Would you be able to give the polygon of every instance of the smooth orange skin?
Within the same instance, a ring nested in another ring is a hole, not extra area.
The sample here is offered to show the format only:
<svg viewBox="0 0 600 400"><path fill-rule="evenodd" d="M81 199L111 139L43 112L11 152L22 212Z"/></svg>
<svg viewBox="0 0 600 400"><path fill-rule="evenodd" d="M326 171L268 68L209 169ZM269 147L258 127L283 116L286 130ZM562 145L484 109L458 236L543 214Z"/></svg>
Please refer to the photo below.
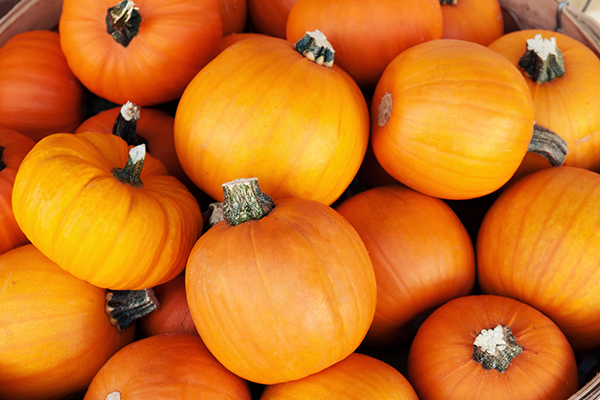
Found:
<svg viewBox="0 0 600 400"><path fill-rule="evenodd" d="M163 334L141 339L124 347L106 362L94 378L85 395L84 400L106 400L108 395L114 392L119 392L122 399L135 400L169 400L173 399L188 400L251 400L249 384L226 369L212 356L198 336L180 333L181 334Z"/></svg>
<svg viewBox="0 0 600 400"><path fill-rule="evenodd" d="M484 292L512 297L533 306L551 318L560 327L576 350L586 350L600 345L600 300L597 295L600 279L599 262L600 232L598 231L600 202L600 177L597 173L581 168L564 166L545 169L525 176L504 190L488 211L483 221L477 240L477 269L479 285Z"/></svg>
<svg viewBox="0 0 600 400"><path fill-rule="evenodd" d="M4 283L0 302L0 397L4 400L61 400L71 395L83 393L103 364L119 349L134 340L135 328L131 327L120 333L110 324L104 308L106 291L74 277L51 261L32 245L27 244L0 255L0 281Z"/></svg>
<svg viewBox="0 0 600 400"><path fill-rule="evenodd" d="M471 238L460 220L448 205L441 200L420 193L399 184L373 188L357 194L343 201L336 208L357 230L369 252L373 265L377 282L377 305L374 318L366 338L368 345L389 346L409 341L415 335L416 327L410 327L415 319L454 298L472 293L475 280L475 257Z"/></svg>
<svg viewBox="0 0 600 400"><path fill-rule="evenodd" d="M352 226L338 213L326 205L308 199L288 198L277 200L274 209L265 217L231 227L225 220L214 226L201 236L191 252L186 268L186 290L190 311L198 332L213 355L228 369L247 380L264 384L274 384L302 378L331 366L351 354L365 337L375 312L376 286L373 268L364 244Z"/></svg>
<svg viewBox="0 0 600 400"><path fill-rule="evenodd" d="M512 299L498 296L474 295L452 300L439 308L425 320L412 343L408 357L407 376L421 400L469 400L495 398L518 400L565 400L578 390L578 371L574 353L563 333L550 319L532 307ZM495 328L499 324L509 326L518 343L523 347L523 352L514 358L506 370L502 373L494 369L486 370L472 358L474 340L482 330Z"/></svg>
<svg viewBox="0 0 600 400"><path fill-rule="evenodd" d="M294 43L301 38L305 32L317 29L324 33L336 52L336 63L354 79L363 90L373 90L386 66L401 52L419 43L441 38L443 21L439 0L400 1L364 0L297 0L288 16L286 31L286 39Z"/></svg>
<svg viewBox="0 0 600 400"><path fill-rule="evenodd" d="M280 38L285 39L286 35L286 26L289 13L293 6L297 0L247 0L248 10L248 15L252 30L267 35Z"/></svg>
<svg viewBox="0 0 600 400"><path fill-rule="evenodd" d="M142 107L171 101L178 98L194 75L208 62L223 35L218 0L170 0L158 1L140 0L134 1L142 19L137 36L125 47L115 41L107 31L105 19L108 9L117 5L118 0L96 0L92 1L64 0L59 24L60 44L71 70L91 92L116 104L125 104L128 100Z"/></svg>
<svg viewBox="0 0 600 400"><path fill-rule="evenodd" d="M12 193L15 176L19 166L26 155L33 147L35 144L34 140L11 129L4 128L0 128L0 147L1 151L0 162L6 166L0 170L0 254L20 246L27 244L28 240L18 225L12 209Z"/></svg>
<svg viewBox="0 0 600 400"><path fill-rule="evenodd" d="M177 107L175 118L175 148L184 171L201 190L217 201L223 201L222 184L240 178L257 177L263 191L274 198L298 197L315 200L330 205L341 195L356 175L366 151L369 133L369 115L364 96L349 76L335 65L331 69L308 60L293 48L293 44L282 39L264 36L244 39L225 49L204 68L187 87Z"/></svg>
<svg viewBox="0 0 600 400"><path fill-rule="evenodd" d="M358 353L353 353L343 360L320 372L298 380L283 383L266 387L259 400L279 400L283 399L296 400L316 399L327 400L336 400L340 399L353 400L375 399L382 400L418 400L416 393L405 377L395 369L384 362L372 357Z"/></svg>
<svg viewBox="0 0 600 400"><path fill-rule="evenodd" d="M247 9L247 0L218 0L220 13L222 24L222 36L226 36L235 33L240 33L244 31L246 26L248 10Z"/></svg>
<svg viewBox="0 0 600 400"><path fill-rule="evenodd" d="M161 162L147 153L141 174L142 187L134 187L115 178L111 171L125 166L130 148L123 139L111 134L94 132L85 132L76 134L53 134L39 141L23 160L15 179L12 201L15 218L28 239L45 255L72 274L97 286L110 289L133 290L149 288L172 279L183 270L188 254L201 232L202 218L198 202L184 185L168 173Z"/></svg>
<svg viewBox="0 0 600 400"><path fill-rule="evenodd" d="M12 129L37 141L43 137L56 132L72 132L84 118L84 89L70 69L60 46L58 33L44 30L34 30L18 34L9 39L0 49L0 128Z"/></svg>
<svg viewBox="0 0 600 400"><path fill-rule="evenodd" d="M443 29L442 38L465 40L477 43L486 46L504 34L504 24L501 6L498 0L457 0L456 5L442 4L441 8L443 16Z"/></svg>
<svg viewBox="0 0 600 400"><path fill-rule="evenodd" d="M534 127L533 104L529 88L519 70L501 55L479 44L455 39L439 39L417 45L403 52L388 65L375 90L371 110L371 127L373 151L381 166L393 177L405 185L430 196L458 200L480 197L493 192L501 187L512 177L526 154ZM392 108L389 119L383 124L378 121L382 99L387 92L392 96Z"/></svg>
<svg viewBox="0 0 600 400"><path fill-rule="evenodd" d="M489 48L503 55L514 65L518 65L518 61L525 52L527 40L532 38L537 34L541 34L543 38L555 37L557 46L562 51L566 74L549 83L537 84L522 71L532 95L535 119L537 123L555 132L567 142L569 151L563 165L585 168L600 173L600 95L600 60L593 51L580 42L564 34L546 30L523 30L505 34L489 45ZM549 162L537 154L528 154L516 174L519 177L550 166Z"/></svg>

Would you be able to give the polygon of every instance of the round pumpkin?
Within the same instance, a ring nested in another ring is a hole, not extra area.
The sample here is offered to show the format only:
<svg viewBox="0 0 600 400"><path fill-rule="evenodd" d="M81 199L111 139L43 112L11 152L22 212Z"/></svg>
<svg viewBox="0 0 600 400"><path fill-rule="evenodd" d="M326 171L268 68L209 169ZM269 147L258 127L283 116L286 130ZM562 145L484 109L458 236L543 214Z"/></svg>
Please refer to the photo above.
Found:
<svg viewBox="0 0 600 400"><path fill-rule="evenodd" d="M218 45L223 33L218 0L165 0L159 1L137 0L99 0L65 0L62 5L62 11L59 23L60 44L71 70L91 92L116 104L124 104L128 101L144 106L167 102L177 99L191 79L208 61Z"/></svg>
<svg viewBox="0 0 600 400"><path fill-rule="evenodd" d="M74 277L50 260L30 243L0 255L0 281L4 283L0 300L0 387L0 397L4 400L20 399L39 400L60 400L83 393L103 364L119 349L134 340L135 326L119 332L109 321L105 308L105 290Z"/></svg>
<svg viewBox="0 0 600 400"><path fill-rule="evenodd" d="M440 307L425 320L410 347L407 365L407 376L421 400L461 400L495 398L518 400L565 400L576 392L578 387L578 370L574 353L565 336L551 319L527 304L506 297L485 295L475 295L454 299Z"/></svg>
<svg viewBox="0 0 600 400"><path fill-rule="evenodd" d="M248 12L248 16L252 31L275 37L282 38L286 38L286 29L287 19L291 9L297 0L247 0Z"/></svg>
<svg viewBox="0 0 600 400"><path fill-rule="evenodd" d="M262 192L255 178L236 180L225 184L224 220L216 224L200 237L188 258L185 281L189 308L199 334L213 355L227 368L244 379L262 384L274 384L302 378L327 368L351 354L364 339L375 313L376 287L373 267L364 243L348 221L330 207L313 200L297 198L273 199Z"/></svg>
<svg viewBox="0 0 600 400"><path fill-rule="evenodd" d="M475 282L475 257L471 238L460 220L448 205L441 200L420 193L400 185L388 185L370 189L354 195L334 207L356 229L366 246L373 264L377 285L377 304L374 318L366 338L370 345L389 346L408 342L414 335L418 326L419 319L451 299L471 293Z"/></svg>
<svg viewBox="0 0 600 400"><path fill-rule="evenodd" d="M222 184L241 177L258 177L264 191L274 198L299 197L331 204L341 195L358 171L366 150L369 134L369 117L365 99L357 85L345 72L335 65L331 48L324 38L315 31L299 44L268 36L247 38L225 49L204 68L187 87L177 107L175 118L175 148L184 171L201 190L217 201L223 201Z"/></svg>
<svg viewBox="0 0 600 400"><path fill-rule="evenodd" d="M58 33L47 30L33 30L17 34L5 42L0 49L0 128L12 129L37 141L43 137L56 132L72 132L80 124L84 117L84 89L69 67L60 46Z"/></svg>
<svg viewBox="0 0 600 400"><path fill-rule="evenodd" d="M293 42L300 40L306 31L320 30L327 36L336 52L336 63L354 79L363 90L372 91L387 65L400 53L410 47L427 41L441 38L443 21L439 0L412 0L408 1L386 0L297 0L289 14L286 27L286 38Z"/></svg>
<svg viewBox="0 0 600 400"><path fill-rule="evenodd" d="M498 0L440 0L443 19L443 27L442 38L465 40L477 43L486 46L504 34L504 24L502 10Z"/></svg>
<svg viewBox="0 0 600 400"><path fill-rule="evenodd" d="M533 103L529 89L519 70L501 55L480 44L456 39L439 39L416 45L397 56L387 67L380 80L374 93L371 110L371 126L373 151L380 165L393 177L407 186L431 196L457 200L480 197L498 189L506 183L516 171L528 150L533 133L534 123Z"/></svg>
<svg viewBox="0 0 600 400"><path fill-rule="evenodd" d="M53 134L39 141L23 160L15 179L12 201L15 218L28 239L43 253L60 266L79 278L103 288L126 290L146 289L173 279L183 270L188 254L201 232L203 222L198 202L184 185L168 173L161 162L149 155L144 155L143 145L131 149L123 139L111 134L95 132L85 132L76 134Z"/></svg>
<svg viewBox="0 0 600 400"><path fill-rule="evenodd" d="M400 372L384 362L370 356L358 353L352 353L343 360L320 372L298 380L267 386L261 395L260 400L279 400L283 399L296 400L316 399L327 400L345 399L350 400L376 399L381 400L418 400L416 393L408 381Z"/></svg>
<svg viewBox="0 0 600 400"><path fill-rule="evenodd" d="M231 34L244 32L246 26L248 10L247 9L247 0L218 0L219 4L219 8L222 24L222 36L226 36Z"/></svg>
<svg viewBox="0 0 600 400"><path fill-rule="evenodd" d="M600 174L581 168L564 166L545 169L527 175L506 188L492 205L483 220L477 240L477 271L479 284L483 292L511 297L533 306L548 316L560 327L576 350L590 349L600 345L600 300L596 294L600 286L600 256L597 250L600 245L600 233L597 228L600 223Z"/></svg>
<svg viewBox="0 0 600 400"><path fill-rule="evenodd" d="M94 377L85 394L84 400L140 400L144 399L163 400L177 399L184 400L252 400L248 383L226 369L212 356L198 336L180 333L181 334L163 334L141 339L124 347L110 358Z"/></svg>

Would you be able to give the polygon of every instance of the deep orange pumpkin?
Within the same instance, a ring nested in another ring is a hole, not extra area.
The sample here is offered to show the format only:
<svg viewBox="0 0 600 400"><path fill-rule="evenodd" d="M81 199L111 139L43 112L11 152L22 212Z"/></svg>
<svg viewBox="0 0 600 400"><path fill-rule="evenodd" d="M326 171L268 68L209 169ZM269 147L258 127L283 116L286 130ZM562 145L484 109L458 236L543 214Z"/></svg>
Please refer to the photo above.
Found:
<svg viewBox="0 0 600 400"><path fill-rule="evenodd" d="M306 31L320 30L326 35L336 51L336 62L344 71L348 72L363 90L373 90L385 68L393 58L406 49L420 43L441 38L443 21L439 0L384 1L380 0L298 0L293 6L288 17L286 29L286 38L290 41L294 42L300 39Z"/></svg>
<svg viewBox="0 0 600 400"><path fill-rule="evenodd" d="M274 384L302 378L327 368L351 354L361 343L371 323L375 309L376 289L373 267L364 244L352 226L338 213L328 206L312 200L295 198L274 200L260 192L255 179L231 181L225 185L225 220L215 225L202 235L192 250L186 266L186 290L190 311L198 332L211 352L228 369L245 379L262 384Z"/></svg>
<svg viewBox="0 0 600 400"><path fill-rule="evenodd" d="M286 38L286 25L288 16L292 7L297 0L247 0L248 11L248 15L252 31L254 31L275 37L282 38Z"/></svg>
<svg viewBox="0 0 600 400"><path fill-rule="evenodd" d="M532 307L513 299L497 296L480 295L463 297L452 300L439 308L423 323L410 347L407 368L407 376L421 400L461 400L499 398L515 400L563 400L575 393L578 387L578 371L574 353L563 333L550 319ZM507 326L513 338L503 338ZM514 342L521 347L520 352Z"/></svg>
<svg viewBox="0 0 600 400"><path fill-rule="evenodd" d="M481 44L486 46L504 34L504 24L502 10L498 0L439 0L441 4L441 8L443 17L443 29L442 38L465 40Z"/></svg>
<svg viewBox="0 0 600 400"><path fill-rule="evenodd" d="M464 199L480 197L498 189L510 179L519 166L528 150L534 127L533 104L528 86L519 70L501 55L477 43L453 39L439 39L414 46L400 54L387 67L375 90L371 110L371 127L373 151L381 166L394 178L408 186L431 196L449 199Z"/></svg>
<svg viewBox="0 0 600 400"><path fill-rule="evenodd" d="M154 1L142 0L130 1L106 0L96 1L64 0L59 25L61 47L72 71L91 92L116 104L124 104L128 101L143 106L167 102L177 99L191 79L208 62L223 35L218 0L172 0ZM122 24L131 29L124 33L107 33L107 11L118 5L120 9L126 3L132 7L122 18L116 19L115 25ZM126 45L116 41L113 36L131 39ZM125 15L132 15L128 20Z"/></svg>
<svg viewBox="0 0 600 400"><path fill-rule="evenodd" d="M475 257L470 236L460 220L448 205L441 200L420 193L400 185L388 185L364 191L345 200L335 208L358 232L366 246L373 264L377 285L377 304L374 319L366 338L370 345L395 345L410 340L418 327L417 319L451 299L471 293L475 280Z"/></svg>
<svg viewBox="0 0 600 400"><path fill-rule="evenodd" d="M0 281L4 283L0 300L0 387L0 397L4 400L20 399L39 400L64 399L71 395L82 394L104 363L119 349L134 339L135 327L120 332L111 324L105 310L105 290L78 279L51 261L32 245L27 244L0 255Z"/></svg>
<svg viewBox="0 0 600 400"><path fill-rule="evenodd" d="M33 30L15 35L0 47L0 128L8 128L30 137L36 141L43 137L56 132L72 132L84 118L84 88L71 71L59 44L59 34L53 31Z"/></svg>
<svg viewBox="0 0 600 400"><path fill-rule="evenodd" d="M560 167L543 170L527 175L505 189L488 211L483 221L477 241L477 270L479 284L484 292L512 297L536 308L551 318L560 327L576 350L589 349L600 345L600 300L597 295L600 279L600 256L597 250L600 246L600 214L600 174L584 169L575 167Z"/></svg>
<svg viewBox="0 0 600 400"><path fill-rule="evenodd" d="M218 0L219 4L219 9L222 22L222 36L226 36L235 33L240 33L244 32L246 26L248 10L247 9L247 0Z"/></svg>

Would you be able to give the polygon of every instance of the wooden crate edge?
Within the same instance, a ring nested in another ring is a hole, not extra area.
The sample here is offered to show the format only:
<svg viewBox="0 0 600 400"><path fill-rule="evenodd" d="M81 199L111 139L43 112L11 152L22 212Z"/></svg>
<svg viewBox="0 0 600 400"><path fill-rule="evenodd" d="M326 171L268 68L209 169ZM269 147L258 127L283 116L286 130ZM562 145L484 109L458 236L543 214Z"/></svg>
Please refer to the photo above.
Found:
<svg viewBox="0 0 600 400"><path fill-rule="evenodd" d="M13 36L26 31L38 29L53 29L57 27L62 9L62 0L22 0L0 19L0 47Z"/></svg>

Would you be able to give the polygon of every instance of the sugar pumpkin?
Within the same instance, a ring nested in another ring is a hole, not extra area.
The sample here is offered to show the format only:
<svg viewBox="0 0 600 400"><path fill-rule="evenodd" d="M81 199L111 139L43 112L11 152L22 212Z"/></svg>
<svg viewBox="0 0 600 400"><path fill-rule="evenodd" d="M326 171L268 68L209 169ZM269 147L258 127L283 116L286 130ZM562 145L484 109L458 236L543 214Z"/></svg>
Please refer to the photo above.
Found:
<svg viewBox="0 0 600 400"><path fill-rule="evenodd" d="M502 9L498 0L439 0L443 17L443 27L442 38L457 39L470 41L481 44L486 46L504 34L504 23Z"/></svg>

